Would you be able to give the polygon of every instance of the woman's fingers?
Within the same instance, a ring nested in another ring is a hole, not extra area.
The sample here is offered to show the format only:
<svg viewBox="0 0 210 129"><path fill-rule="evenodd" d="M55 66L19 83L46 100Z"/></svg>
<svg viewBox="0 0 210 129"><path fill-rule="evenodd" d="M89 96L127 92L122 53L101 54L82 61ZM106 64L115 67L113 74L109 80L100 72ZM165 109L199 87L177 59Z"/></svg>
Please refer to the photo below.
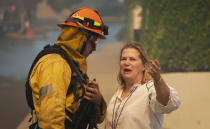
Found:
<svg viewBox="0 0 210 129"><path fill-rule="evenodd" d="M158 63L156 59L156 61L150 60L151 65L151 69L152 68L157 71L160 71L159 61Z"/></svg>
<svg viewBox="0 0 210 129"><path fill-rule="evenodd" d="M151 65L149 73L152 77L154 80L159 80L160 76L160 64L158 60L157 59L153 60L155 61L151 60L149 62Z"/></svg>
<svg viewBox="0 0 210 129"><path fill-rule="evenodd" d="M156 59L155 58L155 63L156 63L159 68L160 66L160 64L158 60Z"/></svg>

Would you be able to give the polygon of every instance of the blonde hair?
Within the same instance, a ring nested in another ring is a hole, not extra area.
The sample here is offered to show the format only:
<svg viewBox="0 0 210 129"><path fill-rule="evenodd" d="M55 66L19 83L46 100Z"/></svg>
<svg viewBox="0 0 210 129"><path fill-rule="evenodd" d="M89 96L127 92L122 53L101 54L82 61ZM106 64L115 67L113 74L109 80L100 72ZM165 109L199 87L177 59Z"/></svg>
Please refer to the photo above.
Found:
<svg viewBox="0 0 210 129"><path fill-rule="evenodd" d="M132 42L129 42L122 47L120 54L120 60L122 55L123 50L128 48L132 48L136 49L139 53L139 57L142 61L144 66L145 65L147 64L149 60L146 52L144 48L140 43L134 41L130 41ZM151 79L149 74L148 71L149 73L149 68L147 67L145 67L145 70L143 72L143 76L141 82L143 84L147 82L147 81ZM125 81L122 76L120 72L120 70L118 76L118 81L121 86L125 86Z"/></svg>

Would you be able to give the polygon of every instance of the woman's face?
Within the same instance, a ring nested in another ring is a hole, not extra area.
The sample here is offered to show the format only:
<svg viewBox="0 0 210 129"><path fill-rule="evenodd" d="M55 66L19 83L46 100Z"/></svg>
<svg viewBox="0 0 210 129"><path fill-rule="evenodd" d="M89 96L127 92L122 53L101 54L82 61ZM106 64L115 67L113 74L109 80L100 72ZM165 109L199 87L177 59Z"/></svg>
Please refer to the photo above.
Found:
<svg viewBox="0 0 210 129"><path fill-rule="evenodd" d="M122 52L120 63L120 73L122 76L125 82L130 81L134 81L134 83L135 83L139 82L143 74L143 72L145 69L145 68L141 59L139 54L141 54L134 48L125 48Z"/></svg>

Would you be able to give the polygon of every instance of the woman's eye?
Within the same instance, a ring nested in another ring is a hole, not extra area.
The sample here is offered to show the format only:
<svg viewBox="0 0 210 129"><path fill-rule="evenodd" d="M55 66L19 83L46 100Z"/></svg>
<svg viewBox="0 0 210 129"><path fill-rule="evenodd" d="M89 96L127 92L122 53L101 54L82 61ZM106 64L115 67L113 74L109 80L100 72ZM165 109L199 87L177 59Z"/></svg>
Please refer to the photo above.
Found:
<svg viewBox="0 0 210 129"><path fill-rule="evenodd" d="M123 60L126 60L126 58L121 58L121 62Z"/></svg>
<svg viewBox="0 0 210 129"><path fill-rule="evenodd" d="M137 59L133 58L130 58L131 61L135 61Z"/></svg>

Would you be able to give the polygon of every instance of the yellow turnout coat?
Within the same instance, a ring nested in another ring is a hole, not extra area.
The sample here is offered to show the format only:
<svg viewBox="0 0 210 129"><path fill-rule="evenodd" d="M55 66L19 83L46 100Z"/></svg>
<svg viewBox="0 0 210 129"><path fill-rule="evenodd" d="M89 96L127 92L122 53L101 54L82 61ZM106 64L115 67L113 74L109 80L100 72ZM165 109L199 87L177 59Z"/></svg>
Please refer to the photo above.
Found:
<svg viewBox="0 0 210 129"><path fill-rule="evenodd" d="M65 110L66 108L70 113L75 113L80 105L81 99L77 103L73 103L75 95L72 93L67 96L66 95L69 85L71 81L71 74L72 72L70 67L66 60L61 57L61 55L55 54L48 54L39 59L39 60L34 67L31 73L29 80L30 85L32 89L32 93L33 99L36 115L38 122L40 128L45 129L64 129L65 125L64 123L65 119L71 120L70 116L66 115ZM87 37L77 28L71 27L63 27L61 33L59 37L55 44L65 45L67 47L61 46L73 60L78 64L79 68L83 75L87 73L87 67L86 60L84 56L80 54L83 44ZM103 121L105 116L106 108L106 104L103 98L101 105L96 107L96 116L95 122L99 123ZM81 95L82 93L81 88L76 92Z"/></svg>

